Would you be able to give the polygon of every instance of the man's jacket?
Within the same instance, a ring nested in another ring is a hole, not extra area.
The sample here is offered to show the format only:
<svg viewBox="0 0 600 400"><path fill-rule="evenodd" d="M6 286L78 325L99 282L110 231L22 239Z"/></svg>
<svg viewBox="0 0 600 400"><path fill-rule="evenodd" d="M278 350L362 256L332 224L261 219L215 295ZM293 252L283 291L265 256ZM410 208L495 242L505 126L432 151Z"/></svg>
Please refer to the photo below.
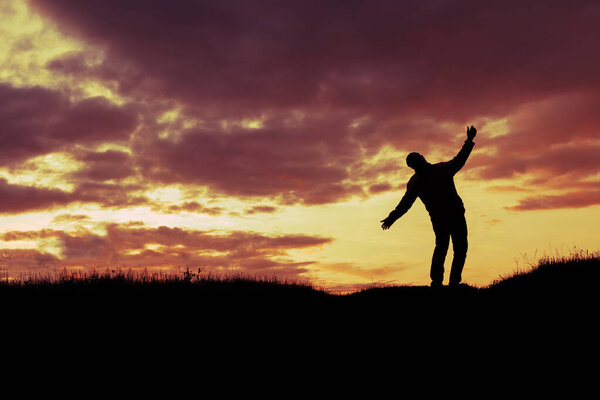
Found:
<svg viewBox="0 0 600 400"><path fill-rule="evenodd" d="M466 140L463 146L459 152L452 160L435 164L430 164L421 171L415 173L408 181L405 194L396 208L391 214L396 220L407 212L413 204L417 197L420 198L432 218L441 217L454 213L464 213L465 211L462 200L456 190L453 178L456 173L464 166L473 148L474 144L473 140Z"/></svg>

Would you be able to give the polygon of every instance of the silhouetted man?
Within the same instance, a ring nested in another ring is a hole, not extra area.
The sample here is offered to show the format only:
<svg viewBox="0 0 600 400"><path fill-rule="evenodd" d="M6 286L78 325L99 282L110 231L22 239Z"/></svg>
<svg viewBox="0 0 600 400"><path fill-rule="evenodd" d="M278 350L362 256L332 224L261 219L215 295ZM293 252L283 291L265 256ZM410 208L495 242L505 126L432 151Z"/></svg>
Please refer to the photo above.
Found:
<svg viewBox="0 0 600 400"><path fill-rule="evenodd" d="M452 238L454 256L452 264L449 282L450 286L459 286L468 246L464 205L456 190L453 179L454 175L463 167L475 144L473 140L476 134L477 130L472 126L467 128L467 138L458 154L452 160L435 164L428 163L420 153L410 153L406 159L406 164L416 172L408 182L405 194L396 208L383 221L382 227L385 231L398 219L408 211L418 196L421 200L429 213L436 239L436 243L432 259L430 275L432 287L441 287L444 275L444 263L448 249L450 238Z"/></svg>

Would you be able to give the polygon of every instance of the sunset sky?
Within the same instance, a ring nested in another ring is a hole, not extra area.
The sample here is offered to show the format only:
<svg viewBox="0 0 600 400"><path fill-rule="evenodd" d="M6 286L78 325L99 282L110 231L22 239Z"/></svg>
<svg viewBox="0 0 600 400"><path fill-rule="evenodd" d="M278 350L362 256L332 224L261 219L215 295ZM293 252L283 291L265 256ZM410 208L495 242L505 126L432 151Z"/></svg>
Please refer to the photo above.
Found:
<svg viewBox="0 0 600 400"><path fill-rule="evenodd" d="M597 252L600 246L600 1L357 1L61 0L0 0L0 271L3 277L64 269L113 268L159 271L197 270L237 272L309 281L329 290L348 290L375 283L427 285L435 235L421 200L389 230L383 232L380 221L399 203L412 172L404 163L407 153L418 150L431 162L445 161L459 152L468 124L478 128L474 151L454 182L465 204L469 233L469 250L462 281L480 287L512 272L529 257L568 252L575 247Z"/></svg>

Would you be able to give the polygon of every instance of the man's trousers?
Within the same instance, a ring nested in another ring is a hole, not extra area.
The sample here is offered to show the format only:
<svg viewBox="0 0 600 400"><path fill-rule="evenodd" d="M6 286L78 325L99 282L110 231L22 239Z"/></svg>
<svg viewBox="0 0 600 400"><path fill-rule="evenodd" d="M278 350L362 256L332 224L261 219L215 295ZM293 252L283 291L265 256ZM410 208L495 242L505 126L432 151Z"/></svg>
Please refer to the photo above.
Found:
<svg viewBox="0 0 600 400"><path fill-rule="evenodd" d="M462 272L464 265L468 248L467 233L467 227L464 212L458 212L440 216L431 216L431 219L436 239L436 244L432 259L430 276L432 281L432 285L441 285L444 277L444 263L448 249L450 238L452 239L453 249L453 260L450 275L450 285L458 285L461 281Z"/></svg>

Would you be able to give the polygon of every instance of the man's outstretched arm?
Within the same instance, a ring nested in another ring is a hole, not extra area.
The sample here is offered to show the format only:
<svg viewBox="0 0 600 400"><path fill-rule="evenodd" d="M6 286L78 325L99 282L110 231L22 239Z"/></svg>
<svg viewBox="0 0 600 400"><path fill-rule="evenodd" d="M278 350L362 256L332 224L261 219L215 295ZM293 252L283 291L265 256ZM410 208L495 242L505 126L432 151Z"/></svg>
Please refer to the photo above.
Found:
<svg viewBox="0 0 600 400"><path fill-rule="evenodd" d="M417 197L417 193L414 180L414 176L407 184L407 189L403 197L395 209L383 220L381 220L383 230L389 229L393 223L407 212L411 207L415 201Z"/></svg>
<svg viewBox="0 0 600 400"><path fill-rule="evenodd" d="M450 167L452 174L456 174L465 164L475 144L473 140L476 135L477 131L475 127L471 126L471 128L467 127L467 138L458 154L448 163Z"/></svg>

